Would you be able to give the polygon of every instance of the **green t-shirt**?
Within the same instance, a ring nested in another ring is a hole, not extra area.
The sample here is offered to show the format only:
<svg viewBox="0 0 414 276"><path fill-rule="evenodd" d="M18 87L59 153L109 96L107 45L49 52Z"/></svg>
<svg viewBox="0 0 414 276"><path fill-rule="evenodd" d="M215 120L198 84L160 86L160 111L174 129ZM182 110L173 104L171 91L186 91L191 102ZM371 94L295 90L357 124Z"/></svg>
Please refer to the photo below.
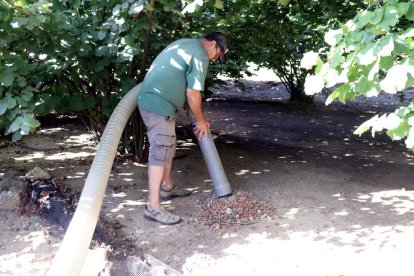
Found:
<svg viewBox="0 0 414 276"><path fill-rule="evenodd" d="M138 104L141 109L161 115L175 117L178 108L182 108L186 100L186 88L203 91L209 63L208 55L198 39L180 39L167 46L157 57L152 64L142 84L138 99Z"/></svg>

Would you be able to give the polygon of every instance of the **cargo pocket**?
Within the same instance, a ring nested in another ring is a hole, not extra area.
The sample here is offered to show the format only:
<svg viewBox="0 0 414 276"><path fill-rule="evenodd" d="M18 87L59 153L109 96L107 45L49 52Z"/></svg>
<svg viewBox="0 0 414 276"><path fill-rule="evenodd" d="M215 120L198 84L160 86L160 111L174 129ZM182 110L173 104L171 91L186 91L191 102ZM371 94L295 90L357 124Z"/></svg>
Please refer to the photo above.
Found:
<svg viewBox="0 0 414 276"><path fill-rule="evenodd" d="M156 143L156 148L154 154L155 159L156 159L163 162L171 160L173 156L174 136L171 136L158 134L155 141Z"/></svg>

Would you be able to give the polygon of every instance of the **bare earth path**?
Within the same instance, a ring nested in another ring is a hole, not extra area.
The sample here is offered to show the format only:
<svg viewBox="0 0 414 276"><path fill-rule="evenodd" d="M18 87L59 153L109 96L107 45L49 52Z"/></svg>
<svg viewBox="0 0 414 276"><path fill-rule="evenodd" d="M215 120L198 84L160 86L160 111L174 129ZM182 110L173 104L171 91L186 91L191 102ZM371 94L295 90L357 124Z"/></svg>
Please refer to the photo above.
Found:
<svg viewBox="0 0 414 276"><path fill-rule="evenodd" d="M266 103L221 101L213 101L208 104L207 117L211 120L217 148L228 177L234 191L247 191L276 208L276 216L250 225L227 227L211 227L202 224L198 216L201 202L211 190L212 186L199 149L190 139L180 141L178 152L183 158L176 160L174 171L176 184L192 190L191 197L164 202L183 218L184 222L175 226L165 227L143 220L142 211L147 195L146 166L131 162L115 162L101 213L106 220L122 224L122 231L133 243L139 252L148 253L188 275L412 275L411 253L414 240L414 154L399 144L381 135L374 140L368 135L360 138L351 134L355 127L373 115L366 112L366 108L379 110L371 101L345 106L305 105L275 101ZM1 211L0 275L42 275L53 258L63 233L41 218L18 217L13 211ZM23 174L35 166L39 166L49 171L55 179L63 178L67 186L81 189L93 158L94 147L75 147L64 150L35 151L15 146L0 149L1 162L0 171L16 170ZM70 120L58 121L44 126L41 132L24 140L26 144L50 147L59 143L77 145L81 144L86 132L83 127ZM278 97L277 87L260 87L271 90Z"/></svg>

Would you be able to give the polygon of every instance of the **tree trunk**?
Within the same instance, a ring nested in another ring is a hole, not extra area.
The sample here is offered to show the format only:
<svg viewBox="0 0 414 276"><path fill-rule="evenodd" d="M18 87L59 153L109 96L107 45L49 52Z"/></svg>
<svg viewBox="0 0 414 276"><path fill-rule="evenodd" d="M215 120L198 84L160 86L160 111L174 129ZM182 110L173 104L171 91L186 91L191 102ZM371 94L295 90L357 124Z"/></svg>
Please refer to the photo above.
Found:
<svg viewBox="0 0 414 276"><path fill-rule="evenodd" d="M292 88L291 87L290 101L293 102L298 102L311 103L313 102L313 98L312 97L305 94L303 90L301 90L296 87Z"/></svg>
<svg viewBox="0 0 414 276"><path fill-rule="evenodd" d="M133 132L134 151L134 155L138 162L141 163L148 161L149 145L148 138L146 134L146 128L141 117L139 110L136 108L131 117ZM146 31L144 47L144 51L143 55L141 59L141 63L139 72L138 81L140 82L144 79L145 75L145 70L147 61L149 56L149 52L151 43L151 34L152 36L151 28L155 20L152 11L148 13L147 18L150 26L148 30ZM151 0L149 4L153 8L156 0Z"/></svg>
<svg viewBox="0 0 414 276"><path fill-rule="evenodd" d="M296 83L290 83L288 84L290 88L290 101L293 102L298 102L311 103L314 101L313 100L312 96L306 95L304 89L304 81L300 80L297 80Z"/></svg>
<svg viewBox="0 0 414 276"><path fill-rule="evenodd" d="M149 148L149 144L148 139L146 133L146 128L144 123L139 112L138 107L132 114L131 118L132 122L133 132L134 147L134 151L133 153L136 159L139 163L143 163L147 161L148 160Z"/></svg>

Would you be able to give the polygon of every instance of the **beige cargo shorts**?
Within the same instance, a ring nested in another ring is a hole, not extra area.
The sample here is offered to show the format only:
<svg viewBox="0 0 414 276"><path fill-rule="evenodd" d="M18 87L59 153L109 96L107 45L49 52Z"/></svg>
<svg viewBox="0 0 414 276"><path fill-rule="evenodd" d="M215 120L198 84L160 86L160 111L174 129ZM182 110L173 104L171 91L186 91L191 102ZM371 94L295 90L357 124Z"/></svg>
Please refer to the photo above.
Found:
<svg viewBox="0 0 414 276"><path fill-rule="evenodd" d="M175 156L176 146L176 132L175 134L176 119L171 117L163 116L150 112L140 109L139 109L142 117L147 129L147 134L149 141L150 145L149 156L148 161L149 165L159 166L163 166L167 163L172 161L173 157Z"/></svg>

